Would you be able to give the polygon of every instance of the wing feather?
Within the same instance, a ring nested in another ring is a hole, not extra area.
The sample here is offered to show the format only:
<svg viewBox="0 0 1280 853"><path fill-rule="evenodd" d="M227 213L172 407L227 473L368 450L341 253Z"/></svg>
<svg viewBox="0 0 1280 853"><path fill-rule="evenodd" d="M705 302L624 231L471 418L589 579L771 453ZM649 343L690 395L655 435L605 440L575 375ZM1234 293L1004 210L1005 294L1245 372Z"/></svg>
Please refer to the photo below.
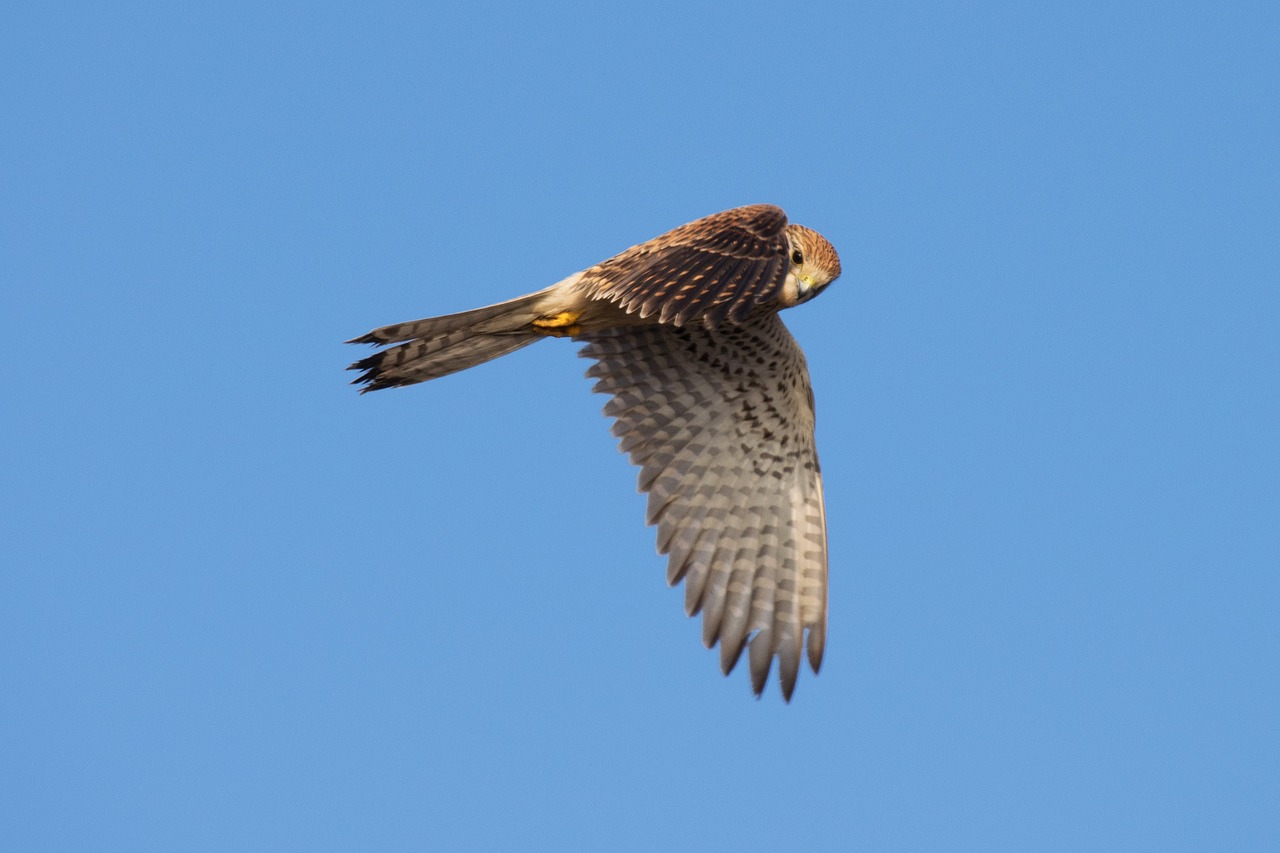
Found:
<svg viewBox="0 0 1280 853"><path fill-rule="evenodd" d="M647 522L658 525L658 551L668 554L668 582L686 584L686 612L703 614L703 639L709 646L720 643L720 665L727 674L747 649L753 690L759 695L776 657L784 697L792 696L807 639L809 664L817 671L825 641L827 568L825 521L819 468L814 444L812 395L803 354L776 314L756 312L745 324L716 327L655 325L620 328L585 335L584 356L597 360L587 374L597 379L595 390L611 395L604 412L617 419L612 430L641 471L637 482L649 495Z"/></svg>
<svg viewBox="0 0 1280 853"><path fill-rule="evenodd" d="M661 323L682 326L698 322L711 329L726 321L733 324L744 323L754 309L778 297L789 268L785 212L772 205L748 205L705 217L631 248L583 273L582 284L597 298L608 300L645 319L656 315Z"/></svg>

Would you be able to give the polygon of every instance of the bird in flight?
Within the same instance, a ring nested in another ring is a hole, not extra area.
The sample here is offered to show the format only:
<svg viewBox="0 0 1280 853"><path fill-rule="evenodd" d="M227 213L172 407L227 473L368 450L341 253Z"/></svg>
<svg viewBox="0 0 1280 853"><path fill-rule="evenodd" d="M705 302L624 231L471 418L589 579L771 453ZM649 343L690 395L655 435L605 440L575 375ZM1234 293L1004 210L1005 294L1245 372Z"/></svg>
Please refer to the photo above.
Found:
<svg viewBox="0 0 1280 853"><path fill-rule="evenodd" d="M816 231L791 223L777 206L760 204L735 208L695 220L570 276L541 291L472 311L384 326L348 342L391 346L350 365L363 392L418 383L469 368L551 336L586 342L580 354L595 361L586 376L597 379L594 390L612 395L603 412L616 420L611 430L639 471L639 489L648 493L646 523L657 526L658 553L668 555L667 583L684 581L686 613L703 615L702 640L709 649L719 643L721 669L727 676L746 649L753 693L761 695L775 656L783 698L791 700L804 650L815 674L819 670L825 647L827 604L827 541L822 485L814 438L814 401L804 355L777 312L812 299L841 274L835 247Z"/></svg>

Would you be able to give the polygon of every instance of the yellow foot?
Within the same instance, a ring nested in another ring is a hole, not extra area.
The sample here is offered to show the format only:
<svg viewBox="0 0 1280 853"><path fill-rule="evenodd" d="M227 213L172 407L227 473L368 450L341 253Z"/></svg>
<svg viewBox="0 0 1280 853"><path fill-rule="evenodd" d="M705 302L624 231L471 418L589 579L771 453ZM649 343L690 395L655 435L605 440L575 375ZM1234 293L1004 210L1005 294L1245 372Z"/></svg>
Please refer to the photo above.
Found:
<svg viewBox="0 0 1280 853"><path fill-rule="evenodd" d="M578 323L581 315L576 312L563 311L553 316L533 320L532 325L545 335L560 337L573 336L579 334L582 330Z"/></svg>

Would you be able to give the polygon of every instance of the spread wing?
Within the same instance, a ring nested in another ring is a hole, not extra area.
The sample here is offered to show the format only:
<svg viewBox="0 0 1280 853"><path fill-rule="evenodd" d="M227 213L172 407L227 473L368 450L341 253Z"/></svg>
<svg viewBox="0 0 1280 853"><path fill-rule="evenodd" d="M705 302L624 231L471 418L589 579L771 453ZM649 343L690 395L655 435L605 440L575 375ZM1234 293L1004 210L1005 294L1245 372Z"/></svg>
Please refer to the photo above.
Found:
<svg viewBox="0 0 1280 853"><path fill-rule="evenodd" d="M736 208L699 219L625 251L585 272L583 284L593 289L595 297L610 300L627 311L646 318L656 314L662 322L682 326L699 319L710 329L726 320L735 324L745 321L753 308L778 296L788 271L788 243L783 233L788 218L778 206L760 204Z"/></svg>
<svg viewBox="0 0 1280 853"><path fill-rule="evenodd" d="M806 630L808 658L815 673L819 669L825 644L827 589L826 530L821 481L814 441L813 401L804 354L776 314L762 314L741 325L718 328L658 326L620 328L587 335L582 355L596 360L587 375L598 379L594 390L613 395L603 411L617 420L612 429L634 464L640 465L639 488L649 493L647 522L658 526L658 552L668 554L668 583L685 582L687 613L703 613L703 641L709 647L720 642L722 671L729 673L748 644L752 687L759 696L776 656L784 696L789 700L798 674Z"/></svg>

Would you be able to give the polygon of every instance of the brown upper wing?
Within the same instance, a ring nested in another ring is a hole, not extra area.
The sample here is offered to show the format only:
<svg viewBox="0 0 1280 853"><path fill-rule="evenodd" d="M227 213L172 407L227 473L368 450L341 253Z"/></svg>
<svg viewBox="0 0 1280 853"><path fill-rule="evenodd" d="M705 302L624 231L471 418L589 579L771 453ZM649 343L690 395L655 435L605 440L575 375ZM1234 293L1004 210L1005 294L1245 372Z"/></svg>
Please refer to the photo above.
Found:
<svg viewBox="0 0 1280 853"><path fill-rule="evenodd" d="M788 244L783 232L788 220L784 212L774 205L760 204L731 209L692 222L631 248L585 272L584 281L597 298L604 298L641 317L657 316L662 323L683 326L698 319L709 329L725 321L736 325L744 321L755 307L773 300L779 294L789 269Z"/></svg>

